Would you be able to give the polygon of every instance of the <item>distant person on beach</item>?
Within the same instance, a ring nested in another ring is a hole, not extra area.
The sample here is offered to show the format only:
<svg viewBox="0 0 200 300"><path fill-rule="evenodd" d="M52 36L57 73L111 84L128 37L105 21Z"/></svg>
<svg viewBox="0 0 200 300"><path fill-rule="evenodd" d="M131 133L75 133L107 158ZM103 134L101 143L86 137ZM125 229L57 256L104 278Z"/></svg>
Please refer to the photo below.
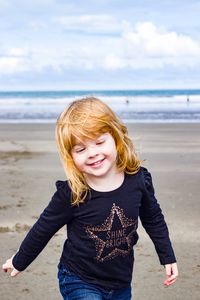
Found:
<svg viewBox="0 0 200 300"><path fill-rule="evenodd" d="M56 128L56 138L59 151L67 177L67 181L56 181L57 189L48 205L44 210L23 241L17 253L5 262L2 267L5 272L11 270L11 276L13 277L25 270L44 248L55 233L63 226L67 224L67 235L58 267L58 276L60 291L64 299L75 300L83 299L88 300L96 299L131 300L131 285L134 260L134 252L133 247L138 241L137 227L139 218L154 244L161 264L166 274L164 285L168 286L174 283L178 276L176 260L169 236L168 229L160 207L154 194L154 189L151 175L147 169L141 166L142 161L138 158L132 141L128 135L127 128L111 109L99 99L91 97L73 101L61 114L57 121Z"/></svg>

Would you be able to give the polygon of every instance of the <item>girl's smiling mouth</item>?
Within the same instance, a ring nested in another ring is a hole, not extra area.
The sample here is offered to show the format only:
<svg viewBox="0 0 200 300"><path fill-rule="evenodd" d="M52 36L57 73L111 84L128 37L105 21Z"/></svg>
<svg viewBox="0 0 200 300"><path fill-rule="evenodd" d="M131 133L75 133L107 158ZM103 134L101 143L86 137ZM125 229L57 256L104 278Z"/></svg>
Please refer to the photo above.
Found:
<svg viewBox="0 0 200 300"><path fill-rule="evenodd" d="M94 167L92 166L96 167L100 166L103 162L105 159L105 158L102 159L97 161L86 165L90 166Z"/></svg>

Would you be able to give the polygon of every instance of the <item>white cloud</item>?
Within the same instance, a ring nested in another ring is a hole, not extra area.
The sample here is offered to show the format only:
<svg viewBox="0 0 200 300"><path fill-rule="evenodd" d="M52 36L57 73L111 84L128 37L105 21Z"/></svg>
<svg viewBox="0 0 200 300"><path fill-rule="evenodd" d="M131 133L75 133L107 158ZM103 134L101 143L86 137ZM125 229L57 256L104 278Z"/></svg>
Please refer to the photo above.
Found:
<svg viewBox="0 0 200 300"><path fill-rule="evenodd" d="M57 73L63 73L66 69L75 70L116 70L127 69L131 70L148 69L158 69L171 66L179 67L184 66L194 67L200 63L200 43L187 35L179 34L173 31L168 31L156 26L149 22L139 23L132 27L131 23L124 21L119 22L109 15L83 15L85 16L67 18L63 20L64 24L70 28L91 28L96 31L109 30L109 24L110 22L112 31L118 27L119 35L115 36L109 36L99 35L90 37L83 34L76 36L69 36L65 38L61 36L53 42L44 39L43 43L34 43L33 39L31 45L22 47L12 47L0 56L0 73L5 74L9 74L23 72L41 72L45 69L50 68Z"/></svg>
<svg viewBox="0 0 200 300"><path fill-rule="evenodd" d="M107 54L103 62L103 64L104 68L109 70L109 69L113 70L118 69L123 69L126 65L125 61L126 60L122 59L114 54L109 54L108 56Z"/></svg>
<svg viewBox="0 0 200 300"><path fill-rule="evenodd" d="M30 53L29 52L27 48L12 48L8 50L8 55L13 56L21 57L26 56Z"/></svg>
<svg viewBox="0 0 200 300"><path fill-rule="evenodd" d="M153 23L149 22L138 23L133 28L131 24L127 22L123 22L123 32L121 37L111 49L104 47L108 52L105 51L105 58L102 65L106 69L120 69L125 68L137 70L142 69L158 69L171 66L174 67L194 67L200 64L200 42L193 39L189 36L177 33L173 31L167 31L160 27L156 27Z"/></svg>
<svg viewBox="0 0 200 300"><path fill-rule="evenodd" d="M39 31L45 29L47 29L47 25L46 23L42 21L34 20L35 21L31 21L29 24L30 28L35 31Z"/></svg>
<svg viewBox="0 0 200 300"><path fill-rule="evenodd" d="M30 52L28 48L23 48L18 47L14 48L11 48L7 50L4 54L0 56L0 73L5 74L10 74L19 73L31 70L31 57Z"/></svg>
<svg viewBox="0 0 200 300"><path fill-rule="evenodd" d="M164 57L169 56L200 56L200 46L199 42L193 40L189 36L178 34L175 32L168 32L162 29L156 27L153 23L149 22L145 22L143 23L139 23L136 25L134 30L125 31L123 34L124 39L132 45L133 49L142 51L143 55Z"/></svg>
<svg viewBox="0 0 200 300"><path fill-rule="evenodd" d="M102 15L87 15L67 16L63 16L54 19L54 22L59 24L63 26L61 27L64 28L68 30L77 30L95 32L93 31L100 32L110 32L118 30L121 28L121 24L113 16L104 14L100 14Z"/></svg>
<svg viewBox="0 0 200 300"><path fill-rule="evenodd" d="M27 63L24 59L15 57L1 57L0 60L0 73L5 74L10 74L22 72L26 71L30 68L27 67Z"/></svg>

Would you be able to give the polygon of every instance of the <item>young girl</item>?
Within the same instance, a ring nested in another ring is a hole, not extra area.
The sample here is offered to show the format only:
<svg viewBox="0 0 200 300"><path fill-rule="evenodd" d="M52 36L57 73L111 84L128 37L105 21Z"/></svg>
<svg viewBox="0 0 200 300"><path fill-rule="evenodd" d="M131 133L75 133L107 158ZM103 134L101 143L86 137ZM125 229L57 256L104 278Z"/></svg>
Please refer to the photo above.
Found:
<svg viewBox="0 0 200 300"><path fill-rule="evenodd" d="M61 114L57 122L56 131L56 138L59 150L67 177L67 181L56 181L57 189L49 204L31 229L22 243L17 253L2 266L4 271L11 269L11 276L15 276L27 268L43 249L54 234L62 227L67 224L67 236L58 268L58 276L60 289L63 299L98 299L131 300L131 283L134 260L133 246L138 242L137 226L138 228L138 216L154 244L161 264L165 266L166 276L165 285L170 285L176 281L178 274L176 260L169 237L167 226L159 205L155 197L151 176L147 169L141 166L141 162L136 155L133 144L128 135L127 129L110 108L100 100L92 97L75 101Z"/></svg>

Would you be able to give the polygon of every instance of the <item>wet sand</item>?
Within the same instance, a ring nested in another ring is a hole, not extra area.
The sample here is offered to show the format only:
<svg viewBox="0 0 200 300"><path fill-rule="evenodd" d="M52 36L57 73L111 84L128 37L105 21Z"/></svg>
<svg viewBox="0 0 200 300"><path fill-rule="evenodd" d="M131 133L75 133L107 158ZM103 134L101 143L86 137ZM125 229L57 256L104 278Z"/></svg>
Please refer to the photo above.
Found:
<svg viewBox="0 0 200 300"><path fill-rule="evenodd" d="M200 124L128 124L129 132L134 141L141 158L146 160L143 164L151 171L157 197L164 212L178 261L180 276L177 282L171 287L164 287L165 271L159 263L153 244L140 225L139 231L140 239L135 249L135 264L133 280L133 290L134 300L177 300L200 300L200 261L199 257L200 241L200 203L199 199L200 189ZM17 250L27 231L36 220L49 201L55 189L54 183L58 179L65 180L65 175L57 151L54 139L54 125L48 124L0 124L0 158L1 176L0 199L0 232L1 264ZM37 259L23 272L17 278L11 278L6 274L0 272L1 294L1 300L19 299L24 300L52 299L56 300L61 299L58 290L57 277L57 266L65 237L65 227L55 235Z"/></svg>

